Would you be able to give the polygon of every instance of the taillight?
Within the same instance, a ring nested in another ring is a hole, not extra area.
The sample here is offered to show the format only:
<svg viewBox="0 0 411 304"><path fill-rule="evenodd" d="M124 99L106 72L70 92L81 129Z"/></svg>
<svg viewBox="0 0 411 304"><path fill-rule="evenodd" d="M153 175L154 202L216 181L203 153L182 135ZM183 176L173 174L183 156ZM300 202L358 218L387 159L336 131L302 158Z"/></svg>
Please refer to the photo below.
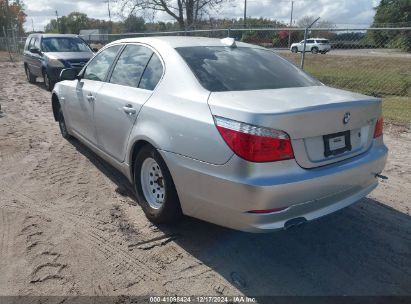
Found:
<svg viewBox="0 0 411 304"><path fill-rule="evenodd" d="M290 137L284 132L268 128L248 124L220 117L215 116L215 122L218 130L225 141L228 145L237 155L246 160L254 162L271 162L290 159L294 158Z"/></svg>
<svg viewBox="0 0 411 304"><path fill-rule="evenodd" d="M377 138L383 135L383 127L384 121L382 116L377 122L375 128L374 134L374 138Z"/></svg>

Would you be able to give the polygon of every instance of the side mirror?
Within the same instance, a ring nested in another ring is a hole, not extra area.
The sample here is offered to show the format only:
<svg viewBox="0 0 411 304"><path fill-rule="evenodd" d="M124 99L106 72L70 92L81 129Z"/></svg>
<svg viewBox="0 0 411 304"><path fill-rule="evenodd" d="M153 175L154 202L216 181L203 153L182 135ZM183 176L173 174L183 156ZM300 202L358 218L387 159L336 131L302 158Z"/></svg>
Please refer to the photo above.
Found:
<svg viewBox="0 0 411 304"><path fill-rule="evenodd" d="M63 69L60 74L60 81L69 80L73 80L77 79L77 73L75 69Z"/></svg>
<svg viewBox="0 0 411 304"><path fill-rule="evenodd" d="M37 54L41 54L41 51L37 48L30 48L29 52L30 51L32 53Z"/></svg>

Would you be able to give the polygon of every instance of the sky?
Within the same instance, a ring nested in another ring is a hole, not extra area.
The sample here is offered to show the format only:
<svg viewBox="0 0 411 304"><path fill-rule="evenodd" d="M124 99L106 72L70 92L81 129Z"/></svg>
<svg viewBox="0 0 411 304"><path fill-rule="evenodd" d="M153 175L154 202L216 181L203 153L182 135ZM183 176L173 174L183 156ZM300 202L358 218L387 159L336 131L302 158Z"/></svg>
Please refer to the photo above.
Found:
<svg viewBox="0 0 411 304"><path fill-rule="evenodd" d="M379 4L380 0L294 0L294 19L297 20L308 15L321 17L321 19L332 22L340 27L366 27L372 23L375 12L373 8ZM66 15L73 11L78 11L86 14L92 18L109 20L108 13L107 0L24 0L26 8L27 20L24 28L29 31L33 29L37 31L44 30L44 26L52 19L56 18L56 9L59 16ZM261 17L279 20L288 24L290 22L291 0L247 0L247 17ZM231 0L230 4L225 5L217 12L212 13L215 17L240 18L243 16L244 4L244 0ZM154 21L174 21L166 14L161 12L156 14ZM112 20L120 20L120 16L116 12L118 8L111 2Z"/></svg>

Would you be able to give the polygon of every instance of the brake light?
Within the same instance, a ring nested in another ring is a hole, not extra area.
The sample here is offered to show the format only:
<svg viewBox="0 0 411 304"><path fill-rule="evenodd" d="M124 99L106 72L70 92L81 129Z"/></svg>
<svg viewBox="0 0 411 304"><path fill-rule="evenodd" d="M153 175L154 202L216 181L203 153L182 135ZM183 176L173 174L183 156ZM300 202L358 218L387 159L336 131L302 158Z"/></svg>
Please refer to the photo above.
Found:
<svg viewBox="0 0 411 304"><path fill-rule="evenodd" d="M215 122L218 130L227 144L233 151L236 154L243 159L254 162L271 162L285 160L294 158L290 137L284 132L268 128L248 124L220 117L215 116Z"/></svg>
<svg viewBox="0 0 411 304"><path fill-rule="evenodd" d="M384 121L382 116L377 122L375 128L374 134L374 138L377 138L383 135L383 127Z"/></svg>

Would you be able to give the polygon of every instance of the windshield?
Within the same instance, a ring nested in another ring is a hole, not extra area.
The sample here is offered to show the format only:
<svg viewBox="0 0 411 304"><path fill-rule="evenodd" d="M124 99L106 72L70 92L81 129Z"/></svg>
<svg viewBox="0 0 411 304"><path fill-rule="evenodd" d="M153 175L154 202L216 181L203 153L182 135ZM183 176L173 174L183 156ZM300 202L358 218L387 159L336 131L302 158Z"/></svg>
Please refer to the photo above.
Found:
<svg viewBox="0 0 411 304"><path fill-rule="evenodd" d="M203 87L212 92L225 91L232 91L255 90L315 86L320 84L319 82L305 73L289 62L270 51L261 49L245 47L232 48L228 47L181 47L183 48L175 48L187 63Z"/></svg>
<svg viewBox="0 0 411 304"><path fill-rule="evenodd" d="M47 37L42 39L41 46L42 51L47 52L92 52L88 46L84 41L79 38L75 37Z"/></svg>

